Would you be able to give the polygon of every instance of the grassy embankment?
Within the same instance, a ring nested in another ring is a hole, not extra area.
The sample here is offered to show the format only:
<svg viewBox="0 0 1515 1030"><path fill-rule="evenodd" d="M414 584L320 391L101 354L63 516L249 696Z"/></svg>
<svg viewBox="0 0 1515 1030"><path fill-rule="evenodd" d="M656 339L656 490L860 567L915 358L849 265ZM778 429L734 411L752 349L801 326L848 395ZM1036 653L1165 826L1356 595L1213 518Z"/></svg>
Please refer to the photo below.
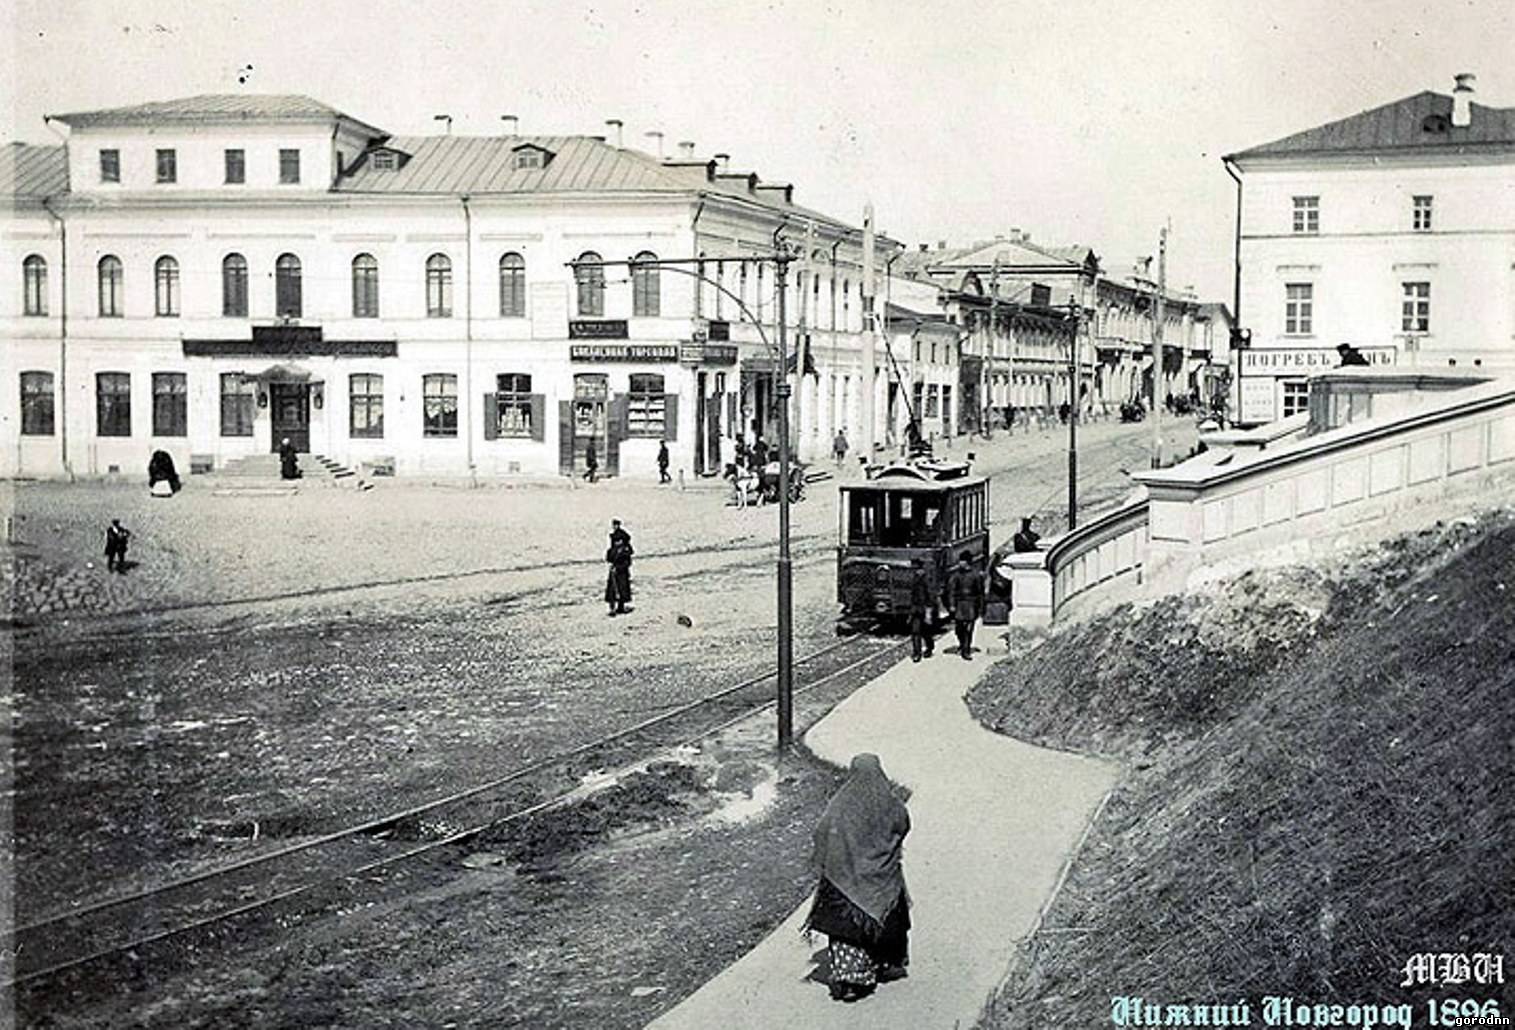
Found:
<svg viewBox="0 0 1515 1030"><path fill-rule="evenodd" d="M1404 960L1417 952L1510 952L1515 936L1515 745L1515 517L1497 513L1401 537L1330 569L1249 573L1209 593L1121 609L1053 635L1028 661L1001 664L970 698L978 718L1001 732L1048 745L1121 756L1131 768L1093 829L1040 933L1020 951L1013 973L981 1025L998 1030L1109 1025L1111 996L1135 994L1168 1002L1221 1003L1278 994L1313 1001L1414 1003L1419 1026L1430 991L1399 988ZM1497 998L1504 988L1469 988L1440 994Z"/></svg>

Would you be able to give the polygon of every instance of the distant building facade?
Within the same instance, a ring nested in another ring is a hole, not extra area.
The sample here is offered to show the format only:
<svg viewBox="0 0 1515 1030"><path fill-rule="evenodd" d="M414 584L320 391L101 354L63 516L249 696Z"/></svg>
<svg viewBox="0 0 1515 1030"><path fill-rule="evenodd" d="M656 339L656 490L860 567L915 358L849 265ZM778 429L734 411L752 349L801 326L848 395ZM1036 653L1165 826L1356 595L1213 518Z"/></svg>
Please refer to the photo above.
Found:
<svg viewBox="0 0 1515 1030"><path fill-rule="evenodd" d="M1240 419L1247 423L1266 422L1306 410L1310 374L1339 364L1337 346L1349 343L1372 364L1508 374L1515 371L1515 108L1492 108L1473 103L1473 76L1459 76L1453 94L1422 93L1223 158L1239 182L1239 323L1251 342L1235 356Z"/></svg>
<svg viewBox="0 0 1515 1030"><path fill-rule="evenodd" d="M399 474L576 474L593 451L602 473L655 476L658 442L667 439L676 469L716 473L740 436L774 436L779 378L774 264L775 238L822 256L790 265L787 321L792 348L804 333L811 373L796 375L794 438L806 453L821 453L855 415L863 315L860 231L794 204L793 187L723 170L715 161L660 160L591 136L397 137L304 96L208 96L55 117L70 129L66 148L11 144L0 163L0 189L12 202L0 249L10 288L0 291L0 381L11 402L0 406L0 475L141 474L152 451L166 449L183 468L275 450L282 438L346 464L392 464ZM650 262L672 258L700 260L680 266L707 281Z"/></svg>

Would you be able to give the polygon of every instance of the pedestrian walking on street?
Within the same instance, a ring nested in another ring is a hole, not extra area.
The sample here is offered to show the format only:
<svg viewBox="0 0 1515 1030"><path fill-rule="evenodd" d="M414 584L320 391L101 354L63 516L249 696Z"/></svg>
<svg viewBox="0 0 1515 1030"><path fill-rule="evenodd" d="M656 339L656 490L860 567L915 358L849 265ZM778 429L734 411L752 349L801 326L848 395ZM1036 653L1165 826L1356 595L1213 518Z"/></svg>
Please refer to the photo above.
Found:
<svg viewBox="0 0 1515 1030"><path fill-rule="evenodd" d="M1012 546L1015 553L1030 553L1037 550L1040 537L1032 528L1032 517L1023 517L1021 521L1021 529L1012 537Z"/></svg>
<svg viewBox="0 0 1515 1030"><path fill-rule="evenodd" d="M971 660L974 625L979 616L981 603L982 587L979 576L971 565L971 553L963 551L949 579L948 592L954 621L955 631L959 644L959 653L964 660Z"/></svg>
<svg viewBox="0 0 1515 1030"><path fill-rule="evenodd" d="M911 822L901 791L885 775L876 754L859 754L852 759L850 777L829 803L813 835L813 861L820 879L805 929L827 934L829 941L831 999L852 1002L871 994L879 983L905 977L908 963L909 899L902 868L902 847Z"/></svg>
<svg viewBox="0 0 1515 1030"><path fill-rule="evenodd" d="M910 603L910 624L913 662L932 657L934 646L933 619L935 600L932 593L924 559L916 558L913 562Z"/></svg>
<svg viewBox="0 0 1515 1030"><path fill-rule="evenodd" d="M605 559L609 566L605 596L609 609L609 615L613 616L625 613L631 597L631 586L630 569L634 553L630 534L623 529L620 519L612 519L608 547Z"/></svg>
<svg viewBox="0 0 1515 1030"><path fill-rule="evenodd" d="M847 438L843 430L839 428L836 433L833 443L833 449L836 466L840 469L846 457L849 448Z"/></svg>
<svg viewBox="0 0 1515 1030"><path fill-rule="evenodd" d="M594 484L597 480L597 471L598 465L595 440L591 437L587 445L585 458L586 470L582 478Z"/></svg>
<svg viewBox="0 0 1515 1030"><path fill-rule="evenodd" d="M660 441L659 451L656 459L659 470L660 480L660 485L672 482L668 469L670 458L666 440Z"/></svg>
<svg viewBox="0 0 1515 1030"><path fill-rule="evenodd" d="M121 523L119 519L113 519L105 531L104 553L108 570L124 575L126 571L126 556L131 533Z"/></svg>
<svg viewBox="0 0 1515 1030"><path fill-rule="evenodd" d="M752 449L752 459L754 471L762 472L770 462L769 447L760 436L755 442Z"/></svg>

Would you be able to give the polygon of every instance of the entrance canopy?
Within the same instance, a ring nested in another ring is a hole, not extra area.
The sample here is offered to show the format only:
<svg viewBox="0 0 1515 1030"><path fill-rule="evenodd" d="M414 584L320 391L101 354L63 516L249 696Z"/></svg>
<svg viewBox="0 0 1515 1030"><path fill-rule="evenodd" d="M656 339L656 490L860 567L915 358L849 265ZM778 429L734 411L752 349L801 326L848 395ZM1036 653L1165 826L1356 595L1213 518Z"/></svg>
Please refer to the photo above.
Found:
<svg viewBox="0 0 1515 1030"><path fill-rule="evenodd" d="M298 384L323 382L320 378L312 374L309 370L294 364L278 363L250 376L255 379L270 383L293 383Z"/></svg>

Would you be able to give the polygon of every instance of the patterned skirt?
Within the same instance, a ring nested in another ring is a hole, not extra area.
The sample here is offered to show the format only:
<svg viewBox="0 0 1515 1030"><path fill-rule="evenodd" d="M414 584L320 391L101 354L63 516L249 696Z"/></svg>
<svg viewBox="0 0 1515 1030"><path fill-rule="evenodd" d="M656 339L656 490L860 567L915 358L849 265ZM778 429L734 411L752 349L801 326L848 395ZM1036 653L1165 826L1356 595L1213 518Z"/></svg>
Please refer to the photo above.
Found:
<svg viewBox="0 0 1515 1030"><path fill-rule="evenodd" d="M881 924L856 905L824 877L818 887L806 927L828 935L832 986L845 985L866 991L878 985L880 970L899 970L908 965L908 932L910 927L908 895L903 890Z"/></svg>

